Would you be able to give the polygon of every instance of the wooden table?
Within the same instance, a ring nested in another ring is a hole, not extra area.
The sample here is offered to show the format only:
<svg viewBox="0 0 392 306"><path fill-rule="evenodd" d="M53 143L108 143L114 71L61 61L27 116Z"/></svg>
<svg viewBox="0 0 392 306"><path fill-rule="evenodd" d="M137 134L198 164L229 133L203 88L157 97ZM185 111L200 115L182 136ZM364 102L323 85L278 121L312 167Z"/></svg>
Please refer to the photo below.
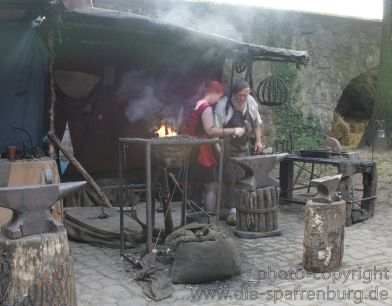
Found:
<svg viewBox="0 0 392 306"><path fill-rule="evenodd" d="M340 156L333 156L329 158L304 157L297 155L289 155L280 163L280 175L281 199L287 203L295 203L304 204L307 200L293 197L294 181L294 168L296 162L331 165L337 167L338 173L342 173L342 177L339 189L341 191L342 197L347 203L347 208L346 212L347 216L346 223L348 226L352 224L351 212L352 204L356 202L360 203L361 208L367 211L369 218L370 218L374 215L377 184L377 169L375 161L371 161L356 159L350 159ZM362 175L363 195L361 199L352 199L351 196L352 174L361 173Z"/></svg>

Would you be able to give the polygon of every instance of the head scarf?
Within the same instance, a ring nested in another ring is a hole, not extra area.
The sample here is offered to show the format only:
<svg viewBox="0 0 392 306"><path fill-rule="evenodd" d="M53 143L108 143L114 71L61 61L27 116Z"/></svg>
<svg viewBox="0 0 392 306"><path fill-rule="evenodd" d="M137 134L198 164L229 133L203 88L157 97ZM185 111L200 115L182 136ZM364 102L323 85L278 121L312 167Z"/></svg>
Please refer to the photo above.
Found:
<svg viewBox="0 0 392 306"><path fill-rule="evenodd" d="M242 81L238 81L232 85L231 90L232 93L235 94L246 88L250 88L250 86L246 81L240 80Z"/></svg>

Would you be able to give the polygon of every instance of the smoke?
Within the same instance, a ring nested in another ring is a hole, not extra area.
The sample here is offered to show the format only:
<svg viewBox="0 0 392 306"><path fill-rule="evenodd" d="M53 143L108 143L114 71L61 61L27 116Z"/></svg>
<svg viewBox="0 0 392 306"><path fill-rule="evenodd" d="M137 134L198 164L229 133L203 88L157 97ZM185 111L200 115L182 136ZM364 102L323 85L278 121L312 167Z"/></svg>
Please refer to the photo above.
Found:
<svg viewBox="0 0 392 306"><path fill-rule="evenodd" d="M125 110L125 117L131 124L141 120L145 120L151 122L152 129L160 125L163 120L167 123L173 126L178 112L178 107L170 103L169 86L169 82L167 78L150 77L145 71L133 70L124 74L121 79L121 82L116 94L127 101L127 106Z"/></svg>
<svg viewBox="0 0 392 306"><path fill-rule="evenodd" d="M126 118L130 122L134 122L146 118L150 118L154 116L154 111L163 107L160 101L154 94L154 89L150 86L146 86L138 99L132 100L129 101L125 113Z"/></svg>
<svg viewBox="0 0 392 306"><path fill-rule="evenodd" d="M158 18L169 23L174 24L193 29L198 31L216 34L228 37L233 39L240 40L243 38L241 33L242 31L237 30L233 24L228 18L217 14L216 12L203 12L203 15L199 14L189 6L185 5L177 5L168 9L161 9L157 8L157 12Z"/></svg>

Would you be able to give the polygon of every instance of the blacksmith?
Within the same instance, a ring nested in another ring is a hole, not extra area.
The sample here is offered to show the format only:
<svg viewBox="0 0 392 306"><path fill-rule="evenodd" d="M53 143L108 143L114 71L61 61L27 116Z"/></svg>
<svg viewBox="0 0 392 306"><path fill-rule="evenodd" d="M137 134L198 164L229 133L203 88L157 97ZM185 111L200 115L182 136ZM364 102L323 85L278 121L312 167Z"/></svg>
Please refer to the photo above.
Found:
<svg viewBox="0 0 392 306"><path fill-rule="evenodd" d="M258 110L258 104L250 94L251 91L250 86L246 81L239 81L233 84L229 97L224 96L220 99L215 108L214 113L215 126L218 128L244 127L246 132L242 137L224 136L225 140L225 150L224 171L222 185L222 198L221 207L231 208L231 212L235 212L236 203L234 203L235 185L235 181L244 175L243 170L228 159L228 157L245 156L252 154L257 154L261 153L263 149L262 138L262 120Z"/></svg>

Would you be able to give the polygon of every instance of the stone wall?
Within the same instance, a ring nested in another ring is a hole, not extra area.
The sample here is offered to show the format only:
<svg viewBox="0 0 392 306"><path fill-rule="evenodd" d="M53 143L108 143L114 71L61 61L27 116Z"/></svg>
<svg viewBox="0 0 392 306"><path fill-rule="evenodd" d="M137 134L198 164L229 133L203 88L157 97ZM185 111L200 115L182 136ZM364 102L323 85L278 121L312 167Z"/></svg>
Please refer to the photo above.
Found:
<svg viewBox="0 0 392 306"><path fill-rule="evenodd" d="M381 38L381 21L290 11L286 11L240 6L205 3L186 3L177 0L137 0L133 1L117 0L95 0L96 6L122 10L159 18L172 22L210 32L227 36L239 40L265 45L300 50L307 50L311 56L309 64L297 71L293 86L293 101L300 105L305 114L312 113L318 118L326 134L330 131L334 112L344 89L353 79L377 66L379 62L379 54ZM255 64L254 74L256 84L262 80L275 66L264 62ZM265 118L267 134L274 134L268 126L273 126L273 113L270 107L263 107L262 112Z"/></svg>

